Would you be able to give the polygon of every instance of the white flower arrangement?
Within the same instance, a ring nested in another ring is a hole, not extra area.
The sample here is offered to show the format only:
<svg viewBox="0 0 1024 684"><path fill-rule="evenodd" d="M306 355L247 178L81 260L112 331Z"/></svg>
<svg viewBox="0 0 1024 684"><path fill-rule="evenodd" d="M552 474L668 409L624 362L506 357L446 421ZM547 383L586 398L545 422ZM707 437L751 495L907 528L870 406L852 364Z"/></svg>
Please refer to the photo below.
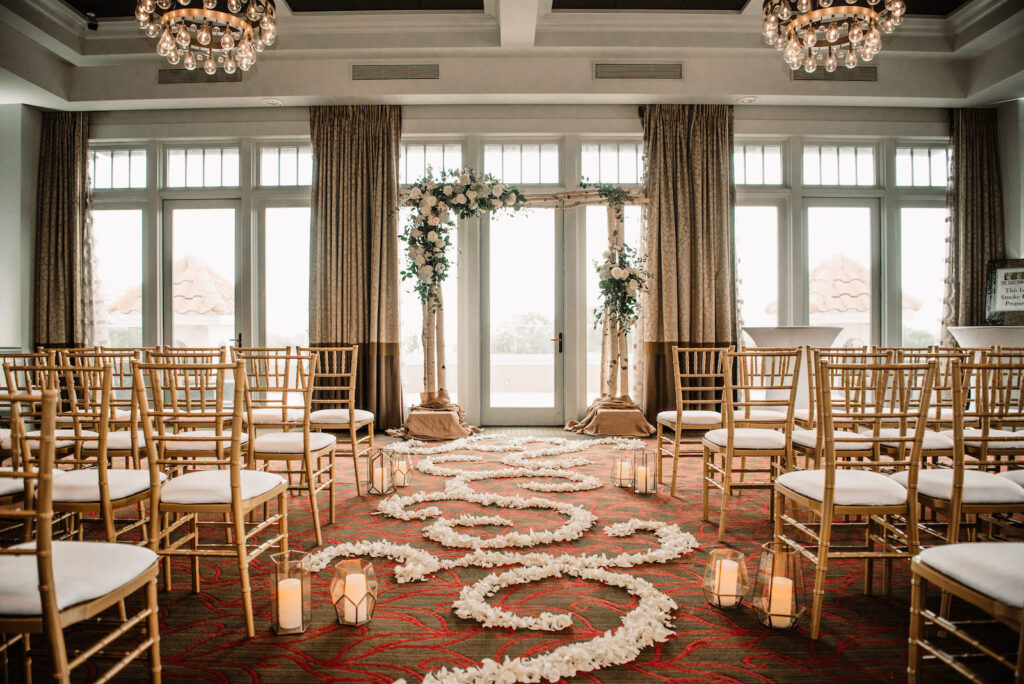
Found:
<svg viewBox="0 0 1024 684"><path fill-rule="evenodd" d="M479 174L469 167L444 171L439 179L433 178L433 170L428 166L426 176L412 185L400 205L416 210L399 237L406 244L407 263L401 274L402 280L415 279L414 288L422 302L435 298L434 289L446 279L451 265L447 256L447 248L451 245L450 233L455 227L456 218L472 218L480 213L506 209L515 211L524 207L525 195L516 188L501 183L490 174Z"/></svg>
<svg viewBox="0 0 1024 684"><path fill-rule="evenodd" d="M620 251L604 251L602 262L595 262L595 267L598 274L602 304L594 310L595 320L595 327L599 327L605 316L617 323L624 333L628 333L637 320L639 297L646 287L650 274L644 269L645 257L639 257L631 247L624 245Z"/></svg>

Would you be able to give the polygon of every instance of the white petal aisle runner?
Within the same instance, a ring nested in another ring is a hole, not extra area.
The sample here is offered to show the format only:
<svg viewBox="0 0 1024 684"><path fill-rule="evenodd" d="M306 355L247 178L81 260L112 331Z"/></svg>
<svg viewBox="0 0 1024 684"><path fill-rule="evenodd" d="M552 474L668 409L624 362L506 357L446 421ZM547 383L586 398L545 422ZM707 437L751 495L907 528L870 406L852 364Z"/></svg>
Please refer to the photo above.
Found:
<svg viewBox="0 0 1024 684"><path fill-rule="evenodd" d="M622 626L589 641L563 646L539 656L483 660L480 666L439 670L424 676L423 684L502 683L555 681L575 674L634 661L644 648L667 640L673 633L671 616L678 604L644 579L609 568L629 568L648 563L667 563L697 549L698 541L673 523L635 519L603 527L602 534L624 538L641 532L653 533L660 545L645 552L572 556L539 552L498 551L494 549L522 548L581 539L598 520L582 506L537 496L511 496L473 490L470 482L502 478L531 478L518 487L539 492L579 492L606 486L600 479L571 471L572 467L593 463L580 453L595 445L609 445L628 450L643 448L642 441L617 438L582 440L528 437L503 441L503 435L472 436L436 446L414 441L389 445L398 452L420 455L416 468L426 474L449 477L444 490L392 496L379 502L378 513L406 521L435 519L423 529L423 536L444 546L472 549L468 555L443 560L425 550L386 541L363 541L326 547L306 557L311 571L323 570L336 557L357 556L386 557L399 562L394 574L399 583L422 581L439 570L463 567L491 568L513 566L490 574L463 589L452 607L459 618L478 620L485 627L524 630L557 631L569 628L572 621L569 615L545 612L535 616L520 616L489 604L486 600L507 587L567 575L620 588L639 599L636 607L622 617ZM488 525L514 527L514 519L502 516L464 515L448 519L434 506L408 510L419 503L460 500L507 510L548 509L566 516L565 524L552 530L513 531L485 538L459 533L454 528ZM450 453L459 450L507 454L501 459L502 469L465 471L440 464L483 461L481 456ZM540 448L527 448L532 444L546 445Z"/></svg>

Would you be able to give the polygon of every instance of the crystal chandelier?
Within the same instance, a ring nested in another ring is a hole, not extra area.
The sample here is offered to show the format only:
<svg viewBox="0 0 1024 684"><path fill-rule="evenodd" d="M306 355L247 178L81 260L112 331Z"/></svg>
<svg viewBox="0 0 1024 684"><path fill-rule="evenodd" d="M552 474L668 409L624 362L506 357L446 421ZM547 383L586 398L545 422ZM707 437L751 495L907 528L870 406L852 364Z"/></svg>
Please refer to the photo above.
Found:
<svg viewBox="0 0 1024 684"><path fill-rule="evenodd" d="M881 50L881 33L892 33L902 22L907 8L903 0L861 0L764 0L762 33L767 43L783 53L785 61L793 71L802 68L810 74L821 65L829 72L834 72L840 63L852 69L861 61L868 62Z"/></svg>
<svg viewBox="0 0 1024 684"><path fill-rule="evenodd" d="M158 38L157 53L165 57L171 65L183 64L186 69L193 70L201 66L206 73L212 75L221 67L228 75L239 69L246 72L254 65L257 54L275 42L277 31L274 0L138 0L135 16L141 29L151 38ZM195 1L196 7L189 7Z"/></svg>

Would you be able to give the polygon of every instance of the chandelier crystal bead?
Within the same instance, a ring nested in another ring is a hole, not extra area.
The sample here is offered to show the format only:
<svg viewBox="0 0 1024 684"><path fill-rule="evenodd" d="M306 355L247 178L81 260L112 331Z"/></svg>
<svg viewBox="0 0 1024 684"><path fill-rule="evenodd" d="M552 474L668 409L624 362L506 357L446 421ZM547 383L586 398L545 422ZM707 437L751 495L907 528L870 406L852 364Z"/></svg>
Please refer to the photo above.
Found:
<svg viewBox="0 0 1024 684"><path fill-rule="evenodd" d="M793 70L803 69L811 74L821 65L830 73L840 64L852 69L862 61L871 61L882 49L882 34L891 34L901 25L906 11L905 0L806 0L763 0L762 34L766 43L782 51L785 63Z"/></svg>
<svg viewBox="0 0 1024 684"><path fill-rule="evenodd" d="M135 15L141 29L151 38L159 38L155 51L173 65L181 63L189 70L195 70L201 60L204 72L213 76L221 66L229 74L239 69L247 71L255 64L257 54L273 44L277 36L275 0L197 0L194 7L192 0L138 0Z"/></svg>

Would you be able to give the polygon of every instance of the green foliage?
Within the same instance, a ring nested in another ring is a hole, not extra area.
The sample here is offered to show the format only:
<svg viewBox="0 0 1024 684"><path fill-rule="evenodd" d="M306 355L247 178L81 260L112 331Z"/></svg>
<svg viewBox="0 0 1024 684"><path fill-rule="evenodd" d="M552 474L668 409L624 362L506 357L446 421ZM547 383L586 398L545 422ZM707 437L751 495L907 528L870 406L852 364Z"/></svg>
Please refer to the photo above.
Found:
<svg viewBox="0 0 1024 684"><path fill-rule="evenodd" d="M636 321L639 296L646 286L649 273L644 269L646 258L638 256L635 250L625 245L620 252L605 252L605 262L594 262L599 278L599 288L603 304L594 310L596 328L602 324L606 315L628 333Z"/></svg>
<svg viewBox="0 0 1024 684"><path fill-rule="evenodd" d="M612 184L604 183L591 183L586 178L582 178L580 185L584 188L593 188L597 190L600 197L606 201L613 209L618 220L623 222L624 218L624 205L635 203L636 198L632 191Z"/></svg>

